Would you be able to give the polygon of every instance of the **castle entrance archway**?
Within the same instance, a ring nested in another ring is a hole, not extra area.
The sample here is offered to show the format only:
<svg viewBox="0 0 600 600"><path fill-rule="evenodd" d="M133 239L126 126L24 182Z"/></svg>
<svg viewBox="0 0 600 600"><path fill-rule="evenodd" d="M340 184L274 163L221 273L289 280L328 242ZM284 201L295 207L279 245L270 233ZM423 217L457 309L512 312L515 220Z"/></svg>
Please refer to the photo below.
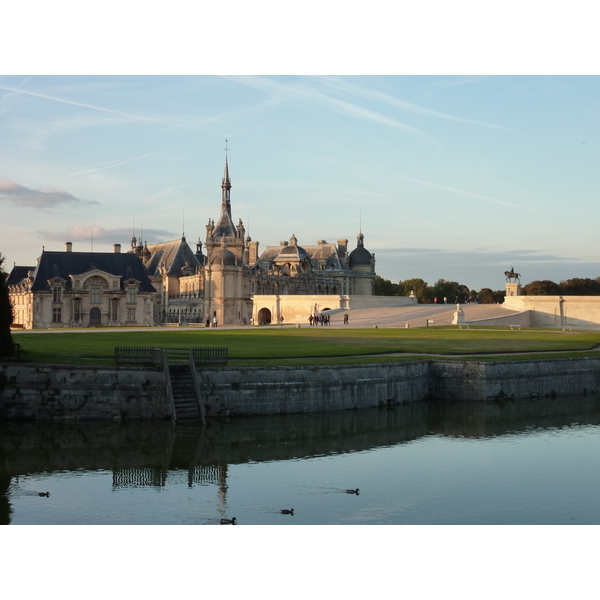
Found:
<svg viewBox="0 0 600 600"><path fill-rule="evenodd" d="M270 324L271 322L272 317L271 312L268 308L263 308L258 311L258 323L259 325L264 324Z"/></svg>
<svg viewBox="0 0 600 600"><path fill-rule="evenodd" d="M89 319L89 325L92 326L101 326L101 312L99 308L95 307L90 310Z"/></svg>

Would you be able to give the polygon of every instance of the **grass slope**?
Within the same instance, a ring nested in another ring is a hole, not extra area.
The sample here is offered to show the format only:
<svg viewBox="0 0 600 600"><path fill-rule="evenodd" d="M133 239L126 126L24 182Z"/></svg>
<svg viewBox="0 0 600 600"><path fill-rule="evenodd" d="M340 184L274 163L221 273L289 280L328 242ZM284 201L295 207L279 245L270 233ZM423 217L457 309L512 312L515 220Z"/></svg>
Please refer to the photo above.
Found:
<svg viewBox="0 0 600 600"><path fill-rule="evenodd" d="M266 327L247 329L183 329L169 330L155 329L121 332L105 330L15 334L14 339L26 350L28 360L43 362L69 364L113 364L114 346L148 346L170 348L181 348L195 346L228 346L231 365L343 364L405 360L419 354L429 354L450 356L469 355L476 357L481 354L535 352L547 357L547 353L559 353L588 350L592 354L600 354L593 350L600 342L600 333L595 332L528 329L516 331L500 328L463 330L440 328L412 329L366 329L292 328Z"/></svg>

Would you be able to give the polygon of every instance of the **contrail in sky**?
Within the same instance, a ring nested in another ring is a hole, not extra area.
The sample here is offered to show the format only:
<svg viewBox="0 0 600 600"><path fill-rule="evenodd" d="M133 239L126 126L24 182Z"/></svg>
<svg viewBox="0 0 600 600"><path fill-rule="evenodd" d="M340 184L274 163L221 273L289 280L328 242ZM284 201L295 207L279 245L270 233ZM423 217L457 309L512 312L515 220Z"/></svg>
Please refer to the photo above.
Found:
<svg viewBox="0 0 600 600"><path fill-rule="evenodd" d="M397 177L414 182L425 185L445 190L467 195L485 200L504 205L525 210L530 210L528 208L514 204L487 197L463 190L423 181L409 177L396 174L396 178Z"/></svg>
<svg viewBox="0 0 600 600"><path fill-rule="evenodd" d="M59 181L80 175L89 173L108 169L120 166L142 159L146 157L151 156L156 153L148 153L135 158L129 159L118 163L110 164L106 166L99 166L69 174L58 179L55 181Z"/></svg>
<svg viewBox="0 0 600 600"><path fill-rule="evenodd" d="M28 76L16 89L16 90L21 91L23 91L19 89L28 82L33 76ZM1 100L0 98L0 103L4 102L11 94L6 94Z"/></svg>
<svg viewBox="0 0 600 600"><path fill-rule="evenodd" d="M91 109L133 118L153 122L160 122L156 119L115 110L100 107L83 103L63 99L37 93L0 85L0 89L4 89L10 91L50 100Z"/></svg>

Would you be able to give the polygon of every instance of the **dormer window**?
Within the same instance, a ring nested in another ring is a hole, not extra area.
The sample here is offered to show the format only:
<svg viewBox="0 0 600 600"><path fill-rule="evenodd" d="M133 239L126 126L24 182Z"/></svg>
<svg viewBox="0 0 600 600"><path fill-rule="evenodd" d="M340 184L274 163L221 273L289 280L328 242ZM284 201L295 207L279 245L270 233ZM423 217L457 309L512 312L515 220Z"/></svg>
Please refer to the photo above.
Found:
<svg viewBox="0 0 600 600"><path fill-rule="evenodd" d="M53 303L61 303L62 301L62 286L53 286L52 291L53 289Z"/></svg>
<svg viewBox="0 0 600 600"><path fill-rule="evenodd" d="M93 304L97 304L101 303L101 289L99 288L90 288L90 303Z"/></svg>
<svg viewBox="0 0 600 600"><path fill-rule="evenodd" d="M135 304L137 301L137 290L134 288L128 288L127 291L127 303L130 304Z"/></svg>

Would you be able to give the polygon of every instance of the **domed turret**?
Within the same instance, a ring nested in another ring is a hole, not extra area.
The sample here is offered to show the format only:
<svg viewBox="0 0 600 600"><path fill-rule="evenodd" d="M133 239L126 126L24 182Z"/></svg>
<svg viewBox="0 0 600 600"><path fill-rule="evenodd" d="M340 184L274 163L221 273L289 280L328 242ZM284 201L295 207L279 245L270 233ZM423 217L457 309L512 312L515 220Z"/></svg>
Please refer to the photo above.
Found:
<svg viewBox="0 0 600 600"><path fill-rule="evenodd" d="M371 253L364 247L364 237L361 231L357 237L357 247L350 253L349 258L349 264L350 268L361 266L371 266L372 257Z"/></svg>

